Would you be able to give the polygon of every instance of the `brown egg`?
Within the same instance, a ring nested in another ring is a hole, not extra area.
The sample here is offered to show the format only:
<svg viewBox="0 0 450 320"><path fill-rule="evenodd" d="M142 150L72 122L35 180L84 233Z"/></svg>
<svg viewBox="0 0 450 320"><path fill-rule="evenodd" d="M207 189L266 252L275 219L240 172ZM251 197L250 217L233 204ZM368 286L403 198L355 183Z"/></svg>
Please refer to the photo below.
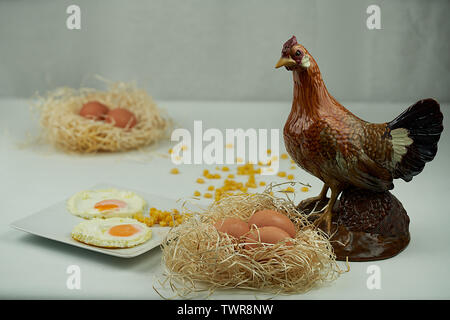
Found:
<svg viewBox="0 0 450 320"><path fill-rule="evenodd" d="M287 216L279 212L270 209L266 209L257 212L252 215L248 222L249 227L255 225L258 227L274 226L279 228L283 230L288 233L290 237L294 238L296 233L295 225L293 223Z"/></svg>
<svg viewBox="0 0 450 320"><path fill-rule="evenodd" d="M244 221L238 218L227 218L217 222L214 224L215 228L219 231L227 234L236 238L239 238L246 233L250 231L248 224Z"/></svg>
<svg viewBox="0 0 450 320"><path fill-rule="evenodd" d="M271 226L265 226L267 227L254 228L244 237L244 241L250 243L244 246L247 249L255 248L261 245L262 243L275 244L287 238L291 238L289 234L283 230L277 227ZM287 242L287 244L292 244L291 242Z"/></svg>
<svg viewBox="0 0 450 320"><path fill-rule="evenodd" d="M113 123L115 127L126 128L131 128L135 126L137 122L137 120L134 114L130 111L126 109L121 108L117 108L112 110L107 114L106 121L108 123Z"/></svg>
<svg viewBox="0 0 450 320"><path fill-rule="evenodd" d="M97 101L89 101L83 105L79 113L81 117L82 116L89 119L98 120L104 120L106 116L106 115L109 111L109 108L103 104Z"/></svg>

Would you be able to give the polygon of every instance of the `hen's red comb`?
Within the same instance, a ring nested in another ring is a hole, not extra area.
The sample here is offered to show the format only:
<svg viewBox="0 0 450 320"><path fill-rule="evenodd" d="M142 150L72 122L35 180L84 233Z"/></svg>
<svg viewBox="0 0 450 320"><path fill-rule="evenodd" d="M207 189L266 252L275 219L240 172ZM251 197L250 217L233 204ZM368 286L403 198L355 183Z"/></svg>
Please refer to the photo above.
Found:
<svg viewBox="0 0 450 320"><path fill-rule="evenodd" d="M284 43L282 50L282 56L288 56L290 51L291 47L297 44L297 40L295 36L292 36L289 40Z"/></svg>

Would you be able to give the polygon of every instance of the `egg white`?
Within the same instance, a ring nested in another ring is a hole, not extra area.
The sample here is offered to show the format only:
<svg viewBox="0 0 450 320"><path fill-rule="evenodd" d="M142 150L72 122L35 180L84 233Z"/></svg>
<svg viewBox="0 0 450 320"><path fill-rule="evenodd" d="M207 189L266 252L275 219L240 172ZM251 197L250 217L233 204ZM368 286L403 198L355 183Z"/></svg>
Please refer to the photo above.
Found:
<svg viewBox="0 0 450 320"><path fill-rule="evenodd" d="M138 213L143 213L146 203L144 199L135 193L130 191L120 190L113 188L108 189L92 190L81 191L72 196L67 203L67 208L69 212L75 215L86 219L120 217L132 217ZM120 200L126 202L126 207L122 208L117 208L101 211L95 208L95 204L103 200L107 200L109 199Z"/></svg>
<svg viewBox="0 0 450 320"><path fill-rule="evenodd" d="M102 219L95 219L84 221L75 226L71 234L75 240L94 246L112 248L127 248L136 246L149 240L152 235L151 229L146 225L134 219L126 218L122 218L114 217L116 218ZM135 227L140 230L139 232L130 236L113 236L108 232L110 228L122 224L131 224Z"/></svg>

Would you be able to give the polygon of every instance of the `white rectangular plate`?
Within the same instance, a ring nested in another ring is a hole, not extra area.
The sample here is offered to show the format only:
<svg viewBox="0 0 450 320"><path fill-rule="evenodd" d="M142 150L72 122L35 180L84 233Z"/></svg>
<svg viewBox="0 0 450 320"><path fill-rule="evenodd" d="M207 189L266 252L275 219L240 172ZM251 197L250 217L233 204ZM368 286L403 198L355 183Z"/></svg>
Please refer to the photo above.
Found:
<svg viewBox="0 0 450 320"><path fill-rule="evenodd" d="M29 216L13 222L11 226L19 230L50 239L86 249L122 258L132 258L140 255L160 245L164 237L170 229L170 227L164 227L156 226L152 227L152 238L143 244L130 248L111 249L92 246L74 240L71 236L72 229L79 223L85 220L71 214L66 207L67 199L47 208L42 210ZM174 200L153 195L138 191L128 188L115 186L110 184L101 184L87 189L91 190L107 188L114 188L133 191L142 197L147 201L147 207L144 211L148 213L148 206L157 208L163 210L180 209L182 205Z"/></svg>

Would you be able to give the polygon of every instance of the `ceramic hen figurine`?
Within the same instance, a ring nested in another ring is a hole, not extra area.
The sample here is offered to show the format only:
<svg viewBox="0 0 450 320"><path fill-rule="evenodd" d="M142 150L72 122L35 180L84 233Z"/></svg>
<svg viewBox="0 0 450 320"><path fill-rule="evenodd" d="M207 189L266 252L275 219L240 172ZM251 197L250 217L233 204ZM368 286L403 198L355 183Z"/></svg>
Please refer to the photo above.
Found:
<svg viewBox="0 0 450 320"><path fill-rule="evenodd" d="M292 159L301 167L324 182L323 188L318 196L302 201L303 206L327 198L328 189L332 189L328 204L316 222L325 224L326 231L330 232L333 207L341 191L351 186L359 188L382 192L393 188L393 179L399 178L409 181L423 170L425 163L433 159L437 151L437 146L443 127L443 117L438 102L432 99L426 99L417 102L392 121L379 124L367 122L354 115L337 101L328 91L324 83L317 63L307 50L293 37L283 45L281 57L275 68L284 67L293 73L294 89L292 108L284 128L285 146Z"/></svg>

